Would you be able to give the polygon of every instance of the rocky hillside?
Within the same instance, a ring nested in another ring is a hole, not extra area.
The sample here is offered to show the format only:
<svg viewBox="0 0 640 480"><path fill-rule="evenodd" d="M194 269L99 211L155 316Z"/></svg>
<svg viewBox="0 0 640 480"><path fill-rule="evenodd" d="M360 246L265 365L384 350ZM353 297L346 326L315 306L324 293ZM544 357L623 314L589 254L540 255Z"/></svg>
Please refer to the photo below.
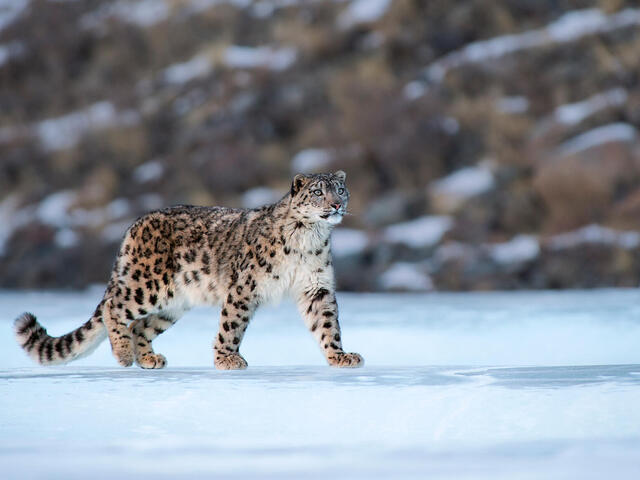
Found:
<svg viewBox="0 0 640 480"><path fill-rule="evenodd" d="M255 206L281 197L294 173L342 169L348 172L352 214L334 236L334 250L340 288L355 290L443 290L636 286L640 277L640 8L631 1L472 0L457 2L406 0L0 0L0 287L79 287L106 280L119 240L130 221L150 209L178 203Z"/></svg>

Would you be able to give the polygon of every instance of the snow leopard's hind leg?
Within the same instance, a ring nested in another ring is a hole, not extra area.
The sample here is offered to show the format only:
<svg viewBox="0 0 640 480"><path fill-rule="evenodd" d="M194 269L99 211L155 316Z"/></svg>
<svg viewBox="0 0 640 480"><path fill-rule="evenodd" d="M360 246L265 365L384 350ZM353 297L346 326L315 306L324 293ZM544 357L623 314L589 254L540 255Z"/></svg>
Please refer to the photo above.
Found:
<svg viewBox="0 0 640 480"><path fill-rule="evenodd" d="M152 341L158 336L176 323L178 317L174 317L155 315L151 315L134 321L129 328L133 338L133 343L136 363L142 368L147 369L155 369L164 368L167 363L166 358L161 354L155 353L152 347Z"/></svg>
<svg viewBox="0 0 640 480"><path fill-rule="evenodd" d="M134 361L134 351L132 337L127 324L125 315L118 315L118 312L122 314L123 310L122 303L116 303L114 307L114 301L118 302L118 298L111 297L105 300L102 319L107 331L113 354L121 366L130 367Z"/></svg>

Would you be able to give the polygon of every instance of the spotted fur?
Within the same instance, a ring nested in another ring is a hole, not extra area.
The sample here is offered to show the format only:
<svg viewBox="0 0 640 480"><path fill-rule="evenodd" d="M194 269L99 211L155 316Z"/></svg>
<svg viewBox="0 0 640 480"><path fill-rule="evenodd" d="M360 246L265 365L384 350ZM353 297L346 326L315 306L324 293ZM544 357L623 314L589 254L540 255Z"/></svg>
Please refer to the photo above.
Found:
<svg viewBox="0 0 640 480"><path fill-rule="evenodd" d="M197 305L221 305L219 330L213 343L215 367L219 369L243 369L248 365L238 351L243 337L257 306L289 294L296 300L301 314L329 364L338 367L356 367L364 364L361 355L343 352L335 293L330 242L331 228L342 220L349 198L343 171L334 174L296 175L288 193L277 203L252 210L215 207L178 206L150 213L140 218L127 230L104 296L90 320L76 330L60 337L50 337L33 315L25 313L15 321L15 332L19 343L32 358L44 365L65 363L88 354L108 335L115 358L122 366L131 366L134 361L142 368L163 368L166 364L166 357L153 351L152 341L176 322L184 312Z"/></svg>

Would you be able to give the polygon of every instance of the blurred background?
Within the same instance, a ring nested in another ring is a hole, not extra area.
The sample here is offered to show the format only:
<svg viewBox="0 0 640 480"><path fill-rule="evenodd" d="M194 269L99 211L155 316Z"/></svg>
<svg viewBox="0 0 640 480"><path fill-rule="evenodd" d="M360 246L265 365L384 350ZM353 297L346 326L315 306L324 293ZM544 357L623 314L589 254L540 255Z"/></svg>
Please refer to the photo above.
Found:
<svg viewBox="0 0 640 480"><path fill-rule="evenodd" d="M136 217L152 209L180 203L253 207L281 198L295 173L345 169L351 194L350 215L334 233L333 246L339 288L346 290L467 290L569 288L639 285L640 273L640 8L632 1L482 0L456 1L382 0L0 0L0 288L78 288L106 282L122 233Z"/></svg>

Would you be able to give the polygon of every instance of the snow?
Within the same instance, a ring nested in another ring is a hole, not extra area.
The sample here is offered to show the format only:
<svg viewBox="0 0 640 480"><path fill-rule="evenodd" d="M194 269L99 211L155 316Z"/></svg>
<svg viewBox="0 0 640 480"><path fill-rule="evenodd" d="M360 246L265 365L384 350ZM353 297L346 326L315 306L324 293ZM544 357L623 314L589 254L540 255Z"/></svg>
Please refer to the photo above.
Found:
<svg viewBox="0 0 640 480"><path fill-rule="evenodd" d="M149 211L161 208L164 206L164 201L161 195L153 193L147 193L137 197L138 202L142 209L140 210Z"/></svg>
<svg viewBox="0 0 640 480"><path fill-rule="evenodd" d="M385 240L392 243L401 243L414 248L432 247L438 243L447 231L453 227L453 219L449 216L424 216L414 220L402 223L395 224L385 228L383 234Z"/></svg>
<svg viewBox="0 0 640 480"><path fill-rule="evenodd" d="M420 81L410 81L403 89L403 94L406 100L411 101L415 100L425 95L428 90L427 85Z"/></svg>
<svg viewBox="0 0 640 480"><path fill-rule="evenodd" d="M188 13L193 14L201 13L206 11L213 7L220 5L228 4L240 9L248 7L252 2L252 0L190 0L187 7Z"/></svg>
<svg viewBox="0 0 640 480"><path fill-rule="evenodd" d="M0 257L6 253L6 245L15 231L23 227L29 223L33 216L33 210L28 208L19 209L20 197L16 194L11 194L4 198L0 203Z"/></svg>
<svg viewBox="0 0 640 480"><path fill-rule="evenodd" d="M331 250L333 255L337 257L344 257L361 253L365 250L369 243L369 239L367 233L361 230L349 228L337 228L332 232L331 239Z"/></svg>
<svg viewBox="0 0 640 480"><path fill-rule="evenodd" d="M249 10L250 14L258 18L267 18L272 16L277 10L284 9L291 7L302 6L306 6L312 4L320 4L328 0L240 0L195 0L196 2L209 3L222 3L222 2L234 4L238 8L252 7ZM333 3L343 3L351 0L329 0Z"/></svg>
<svg viewBox="0 0 640 480"><path fill-rule="evenodd" d="M302 150L295 154L291 162L291 170L298 173L308 173L317 172L327 168L333 160L333 155L328 150L317 148L311 148Z"/></svg>
<svg viewBox="0 0 640 480"><path fill-rule="evenodd" d="M77 207L78 194L71 190L63 190L51 194L38 203L29 205L19 208L20 198L16 195L10 195L0 203L0 256L4 254L6 243L16 231L36 221L40 222L55 228L54 241L59 248L67 248L75 246L79 243L80 239L74 228L95 228L104 227L103 238L109 242L121 239L125 231L133 221L129 216L132 210L129 201L123 198L117 198L105 206L88 209Z"/></svg>
<svg viewBox="0 0 640 480"><path fill-rule="evenodd" d="M157 160L146 162L138 166L133 172L133 177L136 182L141 183L146 183L158 180L161 178L165 171L165 167L161 162Z"/></svg>
<svg viewBox="0 0 640 480"><path fill-rule="evenodd" d="M70 227L99 227L107 223L127 216L132 211L128 200L121 198L116 199L105 206L88 209L77 207L73 208L77 201L78 197L77 193L71 190L63 190L51 194L43 199L38 205L35 211L35 217L41 222L60 229L66 229ZM68 233L58 233L70 238Z"/></svg>
<svg viewBox="0 0 640 480"><path fill-rule="evenodd" d="M283 194L282 192L266 187L257 187L246 191L242 197L242 204L244 208L255 208L274 203L282 198Z"/></svg>
<svg viewBox="0 0 640 480"><path fill-rule="evenodd" d="M498 263L504 265L527 262L536 259L540 252L540 247L539 242L536 236L520 234L516 236L509 241L502 243L493 244L488 246L489 253L492 259Z"/></svg>
<svg viewBox="0 0 640 480"><path fill-rule="evenodd" d="M23 44L19 42L14 41L7 44L0 44L0 67L2 67L6 62L15 57L19 56L24 53L25 49Z"/></svg>
<svg viewBox="0 0 640 480"><path fill-rule="evenodd" d="M553 116L557 122L567 125L576 125L594 114L607 108L624 105L627 101L628 95L626 90L622 88L614 88L592 96L582 101L560 106L555 109Z"/></svg>
<svg viewBox="0 0 640 480"><path fill-rule="evenodd" d="M29 6L30 0L0 0L0 32L13 23Z"/></svg>
<svg viewBox="0 0 640 480"><path fill-rule="evenodd" d="M124 237L125 233L134 221L131 219L125 219L127 220L114 221L108 224L102 229L101 234L101 238L104 242L109 243L120 243Z"/></svg>
<svg viewBox="0 0 640 480"><path fill-rule="evenodd" d="M352 0L351 2L341 14L338 19L338 24L341 28L346 29L358 24L375 22L384 16L392 2L389 0Z"/></svg>
<svg viewBox="0 0 640 480"><path fill-rule="evenodd" d="M60 248L69 248L77 246L80 242L80 237L76 232L69 228L65 228L56 232L54 239L54 243Z"/></svg>
<svg viewBox="0 0 640 480"><path fill-rule="evenodd" d="M77 193L71 190L65 190L53 193L43 199L38 206L36 213L37 219L43 223L61 228L68 226L70 223L70 209L77 200Z"/></svg>
<svg viewBox="0 0 640 480"><path fill-rule="evenodd" d="M450 241L438 247L434 252L429 261L430 264L438 268L445 264L447 261L457 260L472 261L477 255L477 249L472 246L471 245L455 241Z"/></svg>
<svg viewBox="0 0 640 480"><path fill-rule="evenodd" d="M14 230L36 219L57 229L54 238L55 244L61 248L68 248L77 245L80 240L73 227L89 228L97 228L105 226L103 237L108 241L113 241L115 236L119 240L132 221L128 216L131 212L131 206L128 200L121 198L117 198L105 206L89 209L74 207L77 201L78 196L76 192L69 190L64 190L51 194L41 201L33 213L28 209L24 209L20 212L22 220L12 227ZM112 226L117 229L118 234L108 228ZM124 218L124 221L113 222Z"/></svg>
<svg viewBox="0 0 640 480"><path fill-rule="evenodd" d="M297 57L297 50L292 47L287 47L275 48L270 46L254 47L231 45L225 50L223 56L223 61L228 67L241 69L266 68L276 71L283 71L290 67L295 61Z"/></svg>
<svg viewBox="0 0 640 480"><path fill-rule="evenodd" d="M170 8L165 0L120 0L101 5L97 10L83 16L80 21L82 27L88 29L95 29L100 27L108 20L112 18L124 22L136 25L144 28L148 28L167 19L170 13Z"/></svg>
<svg viewBox="0 0 640 480"><path fill-rule="evenodd" d="M480 166L466 167L461 169L433 183L430 188L437 194L450 195L463 198L469 198L484 193L493 189L495 184L493 174L486 166L478 165Z"/></svg>
<svg viewBox="0 0 640 480"><path fill-rule="evenodd" d="M181 85L192 80L206 76L212 71L213 65L209 58L209 56L201 53L194 56L188 61L171 65L164 70L163 75L164 81L170 84Z"/></svg>
<svg viewBox="0 0 640 480"><path fill-rule="evenodd" d="M445 132L450 135L454 135L458 133L460 128L459 122L453 117L449 116L445 116L440 119L439 120L440 125Z"/></svg>
<svg viewBox="0 0 640 480"><path fill-rule="evenodd" d="M420 265L407 262L396 262L380 276L379 281L380 286L385 290L392 291L429 291L434 289L433 281Z"/></svg>
<svg viewBox="0 0 640 480"><path fill-rule="evenodd" d="M120 125L135 125L139 120L138 114L130 109L119 113L109 101L100 101L82 110L75 111L60 117L47 119L38 123L33 127L44 149L50 151L62 150L74 147L80 140L84 134L91 130L104 129Z"/></svg>
<svg viewBox="0 0 640 480"><path fill-rule="evenodd" d="M529 102L527 98L523 96L510 96L501 98L496 102L496 106L499 111L503 113L510 114L519 114L527 112L529 108Z"/></svg>
<svg viewBox="0 0 640 480"><path fill-rule="evenodd" d="M490 39L473 42L458 50L448 53L429 65L424 72L427 78L432 81L438 83L442 81L449 70L471 63L479 63L500 58L506 55L529 49L539 48L552 43L566 43L575 41L585 36L613 31L631 26L640 25L640 9L628 8L608 15L598 9L589 9L577 10L566 13L545 27L520 33L498 36Z"/></svg>
<svg viewBox="0 0 640 480"><path fill-rule="evenodd" d="M108 219L116 219L124 217L130 214L131 210L131 206L128 200L124 198L116 198L107 205L105 212Z"/></svg>
<svg viewBox="0 0 640 480"><path fill-rule="evenodd" d="M590 291L519 293L369 295L339 294L343 342L348 349L360 352L368 362L363 369L343 370L328 368L292 304L258 310L241 348L250 365L246 371L223 372L212 369L211 342L215 334L218 312L208 309L192 311L154 344L169 358L169 368L159 371L118 368L106 342L90 357L63 367L35 367L8 334L0 336L0 465L5 479L56 478L106 478L325 478L329 464L332 478L529 479L635 479L640 465L640 350L640 309L637 290L598 290ZM0 292L4 332L9 332L11 318L30 308L53 334L62 334L86 320L103 293L92 289L81 293L43 292Z"/></svg>
<svg viewBox="0 0 640 480"><path fill-rule="evenodd" d="M616 246L626 249L634 249L640 247L640 232L632 231L618 231L596 224L592 224L571 232L556 235L550 238L548 242L549 247L555 250L567 249L589 244L599 244Z"/></svg>
<svg viewBox="0 0 640 480"><path fill-rule="evenodd" d="M574 137L561 144L558 149L558 153L564 156L577 154L589 149L595 147L614 142L633 142L638 138L638 133L635 127L629 123L617 122L597 127Z"/></svg>

